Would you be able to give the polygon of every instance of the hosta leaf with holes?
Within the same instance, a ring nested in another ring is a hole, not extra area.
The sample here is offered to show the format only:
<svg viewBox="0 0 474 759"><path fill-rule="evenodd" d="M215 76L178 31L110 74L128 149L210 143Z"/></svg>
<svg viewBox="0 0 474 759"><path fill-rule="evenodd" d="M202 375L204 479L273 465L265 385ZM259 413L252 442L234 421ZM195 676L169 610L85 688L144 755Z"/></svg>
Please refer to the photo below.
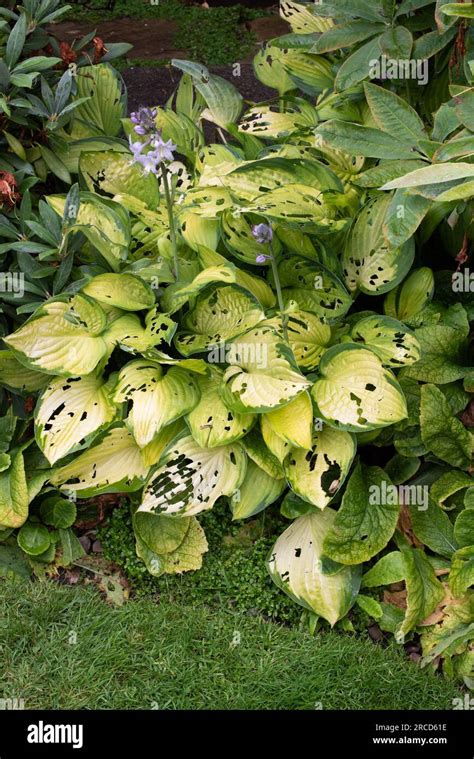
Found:
<svg viewBox="0 0 474 759"><path fill-rule="evenodd" d="M146 314L144 327L137 314L125 313L119 314L112 322L102 335L111 349L117 344L127 352L138 353L144 352L163 341L169 344L178 326L170 317L153 309Z"/></svg>
<svg viewBox="0 0 474 759"><path fill-rule="evenodd" d="M146 174L138 164L132 162L129 154L112 150L103 152L96 151L89 153L85 152L81 153L79 163L79 171L84 180L88 190L100 194L106 193L113 196L124 193L129 194L142 201L152 210L156 209L159 202L159 196L157 178L151 173Z"/></svg>
<svg viewBox="0 0 474 759"><path fill-rule="evenodd" d="M211 74L206 67L189 61L172 60L171 64L193 78L193 83L198 92L202 95L206 102L208 108L202 113L203 117L215 123L219 126L225 128L229 125L235 123L238 119L242 110L243 98L233 84L215 74Z"/></svg>
<svg viewBox="0 0 474 759"><path fill-rule="evenodd" d="M374 556L386 546L395 531L399 514L400 506L384 496L384 488L392 488L392 483L381 468L375 467L364 467L358 462L351 476L335 519L324 541L324 554L334 561L347 565L361 564Z"/></svg>
<svg viewBox="0 0 474 759"><path fill-rule="evenodd" d="M125 273L121 274L108 273L97 275L87 283L82 291L88 295L103 304L114 306L126 311L135 311L152 308L155 304L155 298L152 289L141 279L136 275Z"/></svg>
<svg viewBox="0 0 474 759"><path fill-rule="evenodd" d="M47 384L48 378L44 373L35 371L27 368L16 359L12 351L6 350L0 351L0 383L10 388L17 389L21 391L35 392L41 389Z"/></svg>
<svg viewBox="0 0 474 759"><path fill-rule="evenodd" d="M257 327L241 337L234 340L228 345L227 362L229 366L224 375L223 384L223 399L234 410L240 412L261 412L271 410L284 405L308 388L310 383L298 371L291 351L274 330L267 327Z"/></svg>
<svg viewBox="0 0 474 759"><path fill-rule="evenodd" d="M256 265L256 258L262 254L262 248L261 244L257 242L252 233L252 225L244 215L234 216L231 211L227 211L222 216L222 238L224 243L231 254L246 263ZM275 241L274 250L277 252L280 248L278 241ZM267 258L264 263L267 267L270 263Z"/></svg>
<svg viewBox="0 0 474 759"><path fill-rule="evenodd" d="M315 227L320 226L329 229L339 223L334 219L336 211L325 203L324 193L315 188L299 184L288 184L283 187L270 190L256 198L245 210L266 216L271 219L284 222Z"/></svg>
<svg viewBox="0 0 474 759"><path fill-rule="evenodd" d="M210 449L201 448L190 435L178 441L167 453L164 464L152 474L145 487L142 501L137 511L178 517L191 516L213 507L218 498L224 495L230 496L242 484L246 469L246 456L243 448L237 443Z"/></svg>
<svg viewBox="0 0 474 759"><path fill-rule="evenodd" d="M56 378L51 380L40 396L35 412L35 434L38 445L51 465L68 454L89 444L94 436L106 425L114 419L117 409L110 397L109 390L102 379L91 375L81 377Z"/></svg>
<svg viewBox="0 0 474 759"><path fill-rule="evenodd" d="M181 353L186 356L204 351L212 346L224 345L229 339L245 332L264 319L264 313L256 299L241 287L236 285L211 285L198 295L194 308L187 315L184 320L184 325L187 330L176 337L176 346ZM218 348L218 355L212 359L212 363L223 363L227 360L225 355L221 356Z"/></svg>
<svg viewBox="0 0 474 759"><path fill-rule="evenodd" d="M141 452L132 435L125 427L116 427L106 432L100 441L81 454L70 463L54 471L53 475L50 479L51 483L66 491L75 491L80 498L86 498L105 493L133 492L141 487L148 473L149 467L144 464Z"/></svg>
<svg viewBox="0 0 474 759"><path fill-rule="evenodd" d="M328 346L331 338L331 328L316 315L306 311L293 311L287 315L287 330L289 343L297 363L299 367L308 371L316 369L324 352ZM281 320L278 316L266 322L281 334Z"/></svg>
<svg viewBox="0 0 474 759"><path fill-rule="evenodd" d="M296 85L287 72L282 62L283 54L283 50L278 47L270 45L266 45L254 57L253 64L256 76L262 83L269 87L277 90L281 96L290 91L296 89Z"/></svg>
<svg viewBox="0 0 474 759"><path fill-rule="evenodd" d="M332 27L333 23L331 19L325 18L317 15L317 4L297 3L290 0L281 0L280 5L280 16L290 24L293 32L302 34L323 33Z"/></svg>
<svg viewBox="0 0 474 759"><path fill-rule="evenodd" d="M126 422L140 448L145 447L165 426L188 413L196 406L200 396L198 387L192 375L178 367L171 367L164 376L158 364L145 360L131 361L120 372L114 395L115 403L130 402L132 406Z"/></svg>
<svg viewBox="0 0 474 759"><path fill-rule="evenodd" d="M275 433L284 441L293 446L307 450L311 447L311 439L313 416L312 403L308 393L304 392L284 406L266 413L265 418Z"/></svg>
<svg viewBox="0 0 474 759"><path fill-rule="evenodd" d="M331 348L324 354L319 367L320 377L314 384L311 392L320 414L332 426L355 432L383 427L399 422L407 416L407 406L402 390L392 373L384 368L380 360L373 352L354 344L342 344Z"/></svg>
<svg viewBox="0 0 474 759"><path fill-rule="evenodd" d="M194 439L202 448L212 448L234 442L242 438L252 427L255 417L251 414L240 414L230 410L221 398L220 391L223 373L216 367L212 367L208 376L197 377L196 381L200 392L200 400L192 411L187 415L187 422Z"/></svg>
<svg viewBox="0 0 474 759"><path fill-rule="evenodd" d="M246 112L239 125L239 131L243 133L266 138L284 138L305 127L311 126L306 116L296 109L287 108L283 111L278 110L275 106L262 106L253 108Z"/></svg>
<svg viewBox="0 0 474 759"><path fill-rule="evenodd" d="M268 474L250 459L247 464L247 469L244 481L236 491L230 500L231 509L232 509L233 520L245 519L254 516L276 501L279 498L286 486L286 482L284 478L280 479L276 479Z"/></svg>
<svg viewBox="0 0 474 759"><path fill-rule="evenodd" d="M300 310L314 313L324 321L329 323L345 315L352 305L352 299L341 280L332 272L321 264L309 260L305 258L293 256L285 256L278 265L280 279L283 290L283 297L286 306L293 300L297 304Z"/></svg>
<svg viewBox="0 0 474 759"><path fill-rule="evenodd" d="M359 290L367 294L380 294L385 293L397 286L409 271L414 259L414 244L413 239L408 240L401 248L393 248L388 245L383 234L383 223L391 201L390 196L383 196L370 201L360 212L347 240L342 261L344 277L347 285L351 292Z"/></svg>
<svg viewBox="0 0 474 759"><path fill-rule="evenodd" d="M66 376L85 375L93 371L107 350L107 344L101 335L91 336L87 328L66 318L72 309L69 303L54 301L44 305L26 322L15 332L3 339L14 352L15 357L28 368L56 375Z"/></svg>
<svg viewBox="0 0 474 759"><path fill-rule="evenodd" d="M322 431L315 433L310 450L293 449L285 461L285 473L292 490L304 500L322 509L328 505L342 486L349 471L356 452L356 445L354 436L347 432L336 430L324 425Z"/></svg>
<svg viewBox="0 0 474 759"><path fill-rule="evenodd" d="M402 323L390 317L375 315L362 319L356 323L351 332L352 340L356 343L364 345L375 353L381 360L383 364L390 367L414 364L420 358L420 347L415 334Z"/></svg>
<svg viewBox="0 0 474 759"><path fill-rule="evenodd" d="M270 553L268 561L268 571L275 584L296 602L327 620L331 626L346 615L354 602L360 586L361 573L358 568L345 567L335 574L327 575L322 572L321 559L323 552L323 542L326 534L332 527L336 514L333 510L328 508L320 512L307 514L296 519L277 540Z"/></svg>

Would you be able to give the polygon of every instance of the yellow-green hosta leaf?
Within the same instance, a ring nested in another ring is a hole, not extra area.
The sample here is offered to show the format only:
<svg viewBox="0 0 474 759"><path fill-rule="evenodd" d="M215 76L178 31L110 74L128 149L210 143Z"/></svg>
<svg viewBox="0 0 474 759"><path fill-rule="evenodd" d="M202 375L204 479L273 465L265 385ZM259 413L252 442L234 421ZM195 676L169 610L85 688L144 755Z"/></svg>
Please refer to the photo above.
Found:
<svg viewBox="0 0 474 759"><path fill-rule="evenodd" d="M142 353L163 341L170 342L177 327L176 323L168 315L158 312L156 308L148 312L145 318L145 326L143 326L138 316L132 313L123 313L113 320L103 335L110 350L117 344L125 350L132 353Z"/></svg>
<svg viewBox="0 0 474 759"><path fill-rule="evenodd" d="M299 367L308 371L316 369L331 339L331 328L316 315L306 311L293 311L287 315L287 330L289 343ZM278 316L266 322L272 325L281 335L281 320Z"/></svg>
<svg viewBox="0 0 474 759"><path fill-rule="evenodd" d="M171 64L193 78L193 83L196 89L206 101L207 109L202 113L203 117L224 128L238 120L242 109L243 99L235 86L223 78L209 72L206 67L193 62L180 60L172 60Z"/></svg>
<svg viewBox="0 0 474 759"><path fill-rule="evenodd" d="M79 171L85 182L89 191L100 194L107 193L113 196L124 193L129 194L146 203L149 208L153 210L159 205L158 183L155 175L151 172L145 173L140 165L133 162L129 153L123 153L113 150L100 152L82 152L79 161Z"/></svg>
<svg viewBox="0 0 474 759"><path fill-rule="evenodd" d="M227 341L245 332L265 318L264 313L255 297L238 285L211 285L198 295L194 308L184 319L184 325L187 331L179 334L176 339L176 345L181 354L186 356L202 352L212 346L223 346ZM222 352L217 348L217 356L212 359L213 363L225 363L227 359L226 350Z"/></svg>
<svg viewBox="0 0 474 759"><path fill-rule="evenodd" d="M311 96L316 96L325 90L332 87L334 83L334 76L331 63L325 57L310 53L297 48L289 48L283 48L280 60L285 70L292 80L298 89Z"/></svg>
<svg viewBox="0 0 474 759"><path fill-rule="evenodd" d="M263 279L255 275L236 269L236 283L251 293L259 302L263 308L272 308L276 303L276 297L270 285ZM226 259L215 251L209 249L201 246L199 248L199 259L204 267L217 266L227 263Z"/></svg>
<svg viewBox="0 0 474 759"><path fill-rule="evenodd" d="M48 382L48 378L44 373L35 371L27 368L16 359L14 354L9 350L2 350L0 353L0 383L12 389L29 392L35 392L43 388Z"/></svg>
<svg viewBox="0 0 474 759"><path fill-rule="evenodd" d="M120 371L114 397L115 403L131 402L132 406L126 422L140 448L146 447L165 426L191 411L197 403L200 396L198 387L192 375L178 367L173 367L163 376L161 368L158 364L145 360L131 361Z"/></svg>
<svg viewBox="0 0 474 759"><path fill-rule="evenodd" d="M65 316L70 314L71 308L68 303L53 301L45 304L15 332L3 339L14 352L19 361L28 368L55 375L66 376L86 375L93 371L107 351L107 343L101 335L95 336L90 335L86 327L69 320Z"/></svg>
<svg viewBox="0 0 474 759"><path fill-rule="evenodd" d="M28 508L29 500L23 456L21 451L12 456L11 463L8 469L0 472L0 523L2 529L9 528L18 528L25 522L28 516Z"/></svg>
<svg viewBox="0 0 474 759"><path fill-rule="evenodd" d="M228 346L227 362L229 366L224 375L223 388L225 402L236 411L245 412L264 412L283 406L309 387L310 383L297 370L294 358L291 351L274 330L268 327L257 327L231 342Z"/></svg>
<svg viewBox="0 0 474 759"><path fill-rule="evenodd" d="M243 444L247 453L249 458L271 477L275 479L280 479L284 477L284 472L280 462L282 460L280 456L275 454L271 448L266 443L262 435L260 435L257 428L253 428L250 433L246 435Z"/></svg>
<svg viewBox="0 0 474 759"><path fill-rule="evenodd" d="M251 460L249 460L247 466L247 471L244 480L239 489L235 492L230 501L233 516L233 520L246 519L259 513L278 499L286 487L286 483L284 479L276 479L268 474Z"/></svg>
<svg viewBox="0 0 474 759"><path fill-rule="evenodd" d="M126 273L121 274L111 273L104 273L96 276L88 282L82 290L87 295L102 303L116 307L126 311L137 311L145 309L151 309L155 304L155 298L152 290L140 277Z"/></svg>
<svg viewBox="0 0 474 759"><path fill-rule="evenodd" d="M391 203L390 195L378 197L368 202L359 214L347 240L342 259L343 272L347 286L352 293L359 290L369 295L382 294L391 290L399 284L409 271L414 259L414 242L412 238L400 247L390 247L383 234L383 226L387 212Z"/></svg>
<svg viewBox="0 0 474 759"><path fill-rule="evenodd" d="M342 344L331 348L324 354L319 367L320 377L314 384L311 392L321 415L332 426L355 432L360 432L394 424L407 417L406 401L400 386L391 372L384 368L379 358L373 352L354 344Z"/></svg>
<svg viewBox="0 0 474 759"><path fill-rule="evenodd" d="M179 215L180 231L187 245L197 252L199 251L199 246L204 246L212 250L217 247L219 239L219 223L217 219L210 219L184 209Z"/></svg>
<svg viewBox="0 0 474 759"><path fill-rule="evenodd" d="M294 300L301 311L313 313L326 322L331 322L345 315L352 305L353 301L341 280L331 271L319 263L297 256L284 256L278 267L285 305L289 305ZM302 329L296 322L293 326L293 330L297 332ZM307 322L316 331L316 322ZM322 333L322 337L327 337L327 333Z"/></svg>
<svg viewBox="0 0 474 759"><path fill-rule="evenodd" d="M291 449L290 444L277 435L271 426L268 420L268 414L261 414L260 421L261 433L266 446L273 456L274 456L281 465ZM279 467L277 474L278 476L282 476L283 471Z"/></svg>
<svg viewBox="0 0 474 759"><path fill-rule="evenodd" d="M261 244L257 242L252 233L252 226L244 215L234 216L231 211L227 211L222 216L222 235L223 241L229 251L232 255L248 264L256 265L256 257L262 254L262 248ZM273 250L280 249L281 245L276 245ZM265 265L269 265L269 260L266 260Z"/></svg>
<svg viewBox="0 0 474 759"><path fill-rule="evenodd" d="M332 527L336 514L332 509L328 508L323 511L307 514L296 519L277 540L270 553L268 564L268 571L275 584L295 601L302 606L327 620L332 626L346 615L354 601L360 587L360 569L346 567L335 574L325 575L322 571L321 560L323 553L323 542L326 534Z"/></svg>
<svg viewBox="0 0 474 759"><path fill-rule="evenodd" d="M124 492L133 492L141 487L148 473L149 467L144 463L141 451L130 432L124 427L116 427L106 432L101 440L68 464L54 471L53 475L50 479L51 483L66 491L75 491L79 497L86 498L105 493Z"/></svg>
<svg viewBox="0 0 474 759"><path fill-rule="evenodd" d="M253 64L256 76L262 83L269 87L277 90L281 96L290 91L296 89L296 85L287 72L283 64L283 50L278 47L270 45L266 45L254 57Z"/></svg>
<svg viewBox="0 0 474 759"><path fill-rule="evenodd" d="M138 511L176 517L191 516L213 507L217 499L224 495L231 496L243 481L246 469L246 457L244 449L237 443L210 449L200 447L190 435L178 441L167 453L164 464L152 474L146 485Z"/></svg>
<svg viewBox="0 0 474 759"><path fill-rule="evenodd" d="M167 448L176 440L181 437L188 431L184 420L181 416L178 420L167 425L155 436L151 442L141 449L142 457L146 466L153 466L159 463Z"/></svg>
<svg viewBox="0 0 474 759"><path fill-rule="evenodd" d="M331 560L347 565L360 564L370 559L381 551L388 543L396 529L400 508L398 501L394 504L387 494L393 486L389 478L380 467L365 467L358 462L351 476L335 519L324 540L324 552Z"/></svg>
<svg viewBox="0 0 474 759"><path fill-rule="evenodd" d="M96 336L101 334L105 329L107 325L107 314L98 302L83 293L78 293L70 300L70 313L66 314L66 318L74 323L84 327L91 335Z"/></svg>
<svg viewBox="0 0 474 759"><path fill-rule="evenodd" d="M198 377L197 382L201 395L199 401L193 410L187 415L187 422L194 439L202 448L212 448L228 444L240 439L249 431L254 422L254 414L241 414L233 412L225 404L220 395L220 389L223 373L214 366L209 375Z"/></svg>
<svg viewBox="0 0 474 759"><path fill-rule="evenodd" d="M285 461L285 473L292 490L304 500L322 509L327 506L342 486L348 473L356 452L356 445L354 437L348 432L336 430L324 425L322 430L315 434L309 450L293 449Z"/></svg>
<svg viewBox="0 0 474 759"><path fill-rule="evenodd" d="M265 414L265 418L275 433L284 441L293 446L307 450L311 449L312 441L312 432L313 412L311 400L308 392L303 392L287 404Z"/></svg>
<svg viewBox="0 0 474 759"><path fill-rule="evenodd" d="M35 413L35 434L37 443L51 465L66 455L83 447L106 425L114 420L117 410L109 395L108 389L102 379L91 375L82 377L56 378L52 379L39 398Z"/></svg>
<svg viewBox="0 0 474 759"><path fill-rule="evenodd" d="M125 105L122 90L121 76L109 65L104 63L82 67L79 69L75 78L77 86L77 98L87 98L74 111L74 119L73 126L76 137L86 137L98 134L104 134L109 137L118 135L121 130L121 120L125 115Z"/></svg>
<svg viewBox="0 0 474 759"><path fill-rule="evenodd" d="M374 315L362 319L356 323L351 332L353 342L363 344L377 355L385 366L400 366L414 364L420 358L420 346L414 333L401 322L386 316Z"/></svg>
<svg viewBox="0 0 474 759"><path fill-rule="evenodd" d="M422 268L413 270L403 283L399 285L396 290L391 291L387 296L384 303L384 311L390 316L396 317L402 321L405 321L411 317L421 312L424 307L432 300L435 288L434 273L429 267L423 267Z"/></svg>
<svg viewBox="0 0 474 759"><path fill-rule="evenodd" d="M297 3L290 0L281 0L280 5L280 14L283 19L289 23L293 32L300 34L324 33L330 29L334 23L331 18L326 18L317 15L317 4Z"/></svg>
<svg viewBox="0 0 474 759"><path fill-rule="evenodd" d="M281 138L287 137L293 133L308 125L308 120L305 115L296 109L287 108L283 111L278 110L276 106L258 106L247 111L238 127L240 132L266 138L272 137Z"/></svg>
<svg viewBox="0 0 474 759"><path fill-rule="evenodd" d="M287 185L270 190L254 199L245 210L260 214L277 221L330 228L337 222L334 221L335 211L325 203L325 196L319 189L300 184L287 184Z"/></svg>

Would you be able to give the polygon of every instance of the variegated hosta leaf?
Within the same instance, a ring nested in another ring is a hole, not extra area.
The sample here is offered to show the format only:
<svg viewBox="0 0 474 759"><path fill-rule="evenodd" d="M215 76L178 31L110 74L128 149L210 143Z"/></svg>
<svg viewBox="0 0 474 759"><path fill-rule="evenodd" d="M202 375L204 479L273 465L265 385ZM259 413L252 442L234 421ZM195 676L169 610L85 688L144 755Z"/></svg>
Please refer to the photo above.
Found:
<svg viewBox="0 0 474 759"><path fill-rule="evenodd" d="M322 430L314 434L311 450L307 451L294 449L285 461L285 474L292 489L304 500L322 509L327 506L342 486L347 476L356 452L356 443L353 435L348 432L337 430L325 425Z"/></svg>
<svg viewBox="0 0 474 759"><path fill-rule="evenodd" d="M182 60L172 60L172 65L189 75L193 78L193 83L196 89L202 96L206 102L208 108L202 113L203 117L224 128L238 120L242 109L243 99L234 85L221 77L211 73L206 67L194 62Z"/></svg>
<svg viewBox="0 0 474 759"><path fill-rule="evenodd" d="M352 299L341 280L332 272L322 265L304 258L295 256L289 256L282 259L278 267L285 305L294 300L301 310L317 314L324 322L331 322L345 315L352 305Z"/></svg>
<svg viewBox="0 0 474 759"><path fill-rule="evenodd" d="M187 245L198 252L200 246L204 246L213 250L217 247L219 239L219 224L218 220L205 218L189 211L183 210L179 215L180 231Z"/></svg>
<svg viewBox="0 0 474 759"><path fill-rule="evenodd" d="M353 228L348 236L342 260L343 270L346 283L351 292L359 290L367 294L383 294L397 286L409 271L414 259L414 242L412 238L398 248L390 247L383 234L383 226L387 212L391 203L391 195L385 195L369 201L359 214Z"/></svg>
<svg viewBox="0 0 474 759"><path fill-rule="evenodd" d="M236 283L252 294L264 308L272 308L276 303L276 297L271 287L264 279L259 277L254 274L250 274L239 269L236 269ZM200 245L199 252L199 259L204 267L224 265L227 260L217 252L204 247Z"/></svg>
<svg viewBox="0 0 474 759"><path fill-rule="evenodd" d="M290 24L293 32L303 34L323 33L332 27L333 23L332 19L322 17L317 15L318 3L297 3L290 0L280 0L280 14L282 18Z"/></svg>
<svg viewBox="0 0 474 759"><path fill-rule="evenodd" d="M331 339L331 328L317 316L309 312L303 311L295 311L288 314L287 319L287 330L289 343L299 367L309 371L314 370L319 365L320 359L327 347ZM281 334L281 320L278 316L265 323L270 324Z"/></svg>
<svg viewBox="0 0 474 759"><path fill-rule="evenodd" d="M142 501L137 512L148 512L170 516L191 516L213 507L217 499L224 495L230 496L238 489L245 475L246 465L246 457L244 449L237 443L210 449L201 448L190 435L178 441L166 455L165 462L150 478L145 488Z"/></svg>
<svg viewBox="0 0 474 759"><path fill-rule="evenodd" d="M279 463L282 464L288 453L291 447L289 443L285 441L275 433L267 418L268 414L262 414L260 420L261 433L266 446Z"/></svg>
<svg viewBox="0 0 474 759"><path fill-rule="evenodd" d="M247 433L254 423L254 414L240 414L230 410L225 404L220 395L220 389L223 373L216 367L212 367L209 376L197 377L197 382L201 395L199 402L186 418L193 437L202 448L212 448L230 443L240 439Z"/></svg>
<svg viewBox="0 0 474 759"><path fill-rule="evenodd" d="M330 348L322 357L319 369L321 377L314 383L311 391L321 416L332 426L356 432L387 426L400 421L407 416L407 406L402 390L392 373L384 368L379 358L373 352L354 344L343 344Z"/></svg>
<svg viewBox="0 0 474 759"><path fill-rule="evenodd" d="M300 184L288 184L283 187L276 188L256 197L244 210L267 216L268 218L289 223L323 227L329 229L335 225L334 219L336 215L334 208L327 205L324 194L318 189Z"/></svg>
<svg viewBox="0 0 474 759"><path fill-rule="evenodd" d="M257 514L273 503L279 498L286 486L285 479L276 479L268 474L251 460L249 460L247 466L247 471L243 482L230 501L234 520L246 519Z"/></svg>
<svg viewBox="0 0 474 759"><path fill-rule="evenodd" d="M373 315L358 321L352 330L351 337L355 343L363 343L379 357L385 366L400 366L414 364L420 358L420 345L414 333L401 322L386 316Z"/></svg>
<svg viewBox="0 0 474 759"><path fill-rule="evenodd" d="M183 209L190 211L202 217L210 219L217 219L221 212L234 206L230 193L222 185L220 181L218 185L214 186L195 187L186 192L183 204Z"/></svg>
<svg viewBox="0 0 474 759"><path fill-rule="evenodd" d="M354 601L359 589L361 577L360 569L347 567L335 574L323 575L321 563L324 537L332 526L336 514L332 509L328 508L323 511L304 515L296 519L277 540L270 554L268 562L268 570L275 584L295 601L328 621L332 626L346 615Z"/></svg>
<svg viewBox="0 0 474 759"><path fill-rule="evenodd" d="M71 312L70 304L56 301L45 304L15 332L3 339L14 352L19 361L27 367L51 374L64 376L85 375L93 371L107 350L107 345L102 336L91 336L87 328L66 318Z"/></svg>
<svg viewBox="0 0 474 759"><path fill-rule="evenodd" d="M140 277L127 273L118 274L114 273L104 273L93 277L82 290L87 295L102 303L116 307L126 311L136 311L152 308L155 304L155 298L152 290Z"/></svg>
<svg viewBox="0 0 474 759"><path fill-rule="evenodd" d="M256 299L248 292L238 285L211 285L198 295L194 308L185 318L184 325L188 332L183 332L176 337L176 345L181 354L186 356L204 351L211 346L223 345L226 341L243 333L264 319L265 315ZM218 355L213 359L213 363L225 363L228 357Z"/></svg>
<svg viewBox="0 0 474 759"><path fill-rule="evenodd" d="M262 254L262 248L261 244L257 242L252 233L252 226L247 220L244 215L234 216L231 211L227 211L222 216L222 235L223 241L229 251L232 255L248 264L256 265L256 258ZM277 240L273 250L276 252L281 249L280 245ZM269 265L269 259L265 259L264 265Z"/></svg>
<svg viewBox="0 0 474 759"><path fill-rule="evenodd" d="M132 161L129 153L123 153L113 150L107 151L81 152L79 162L79 171L89 190L100 195L106 193L113 195L120 193L127 193L143 201L151 209L155 209L159 202L158 187L156 177L151 172L146 174L140 166Z"/></svg>
<svg viewBox="0 0 474 759"><path fill-rule="evenodd" d="M49 381L47 375L27 368L16 359L12 351L8 350L0 350L0 383L10 388L22 391L31 392L35 392L43 388Z"/></svg>
<svg viewBox="0 0 474 759"><path fill-rule="evenodd" d="M131 361L120 372L114 396L115 403L131 402L132 406L126 422L140 448L146 446L168 424L191 411L198 402L200 395L196 382L192 375L178 367L173 367L163 376L161 367L156 363L145 360Z"/></svg>
<svg viewBox="0 0 474 759"><path fill-rule="evenodd" d="M283 48L280 60L285 70L292 80L298 89L311 96L316 96L325 90L332 87L334 82L334 76L331 63L323 56L313 54L305 52L297 48L288 48Z"/></svg>
<svg viewBox="0 0 474 759"><path fill-rule="evenodd" d="M271 477L275 479L280 479L284 477L284 472L281 464L282 458L278 451L274 453L274 448L272 449L267 445L265 440L259 433L257 428L253 428L243 441L244 446L249 458ZM285 449L289 450L289 445L281 441ZM262 422L266 418L262 416Z"/></svg>
<svg viewBox="0 0 474 759"><path fill-rule="evenodd" d="M124 427L116 427L106 433L101 440L68 464L54 471L53 475L50 479L51 483L66 491L75 491L79 497L86 498L105 493L133 492L141 487L148 473L149 467L144 463L141 451L130 432Z"/></svg>
<svg viewBox="0 0 474 759"><path fill-rule="evenodd" d="M254 57L253 64L256 76L262 83L269 87L277 90L281 96L290 91L296 89L296 85L287 72L282 62L283 54L283 50L278 47L270 45L266 45Z"/></svg>
<svg viewBox="0 0 474 759"><path fill-rule="evenodd" d="M309 387L310 383L298 371L291 351L274 330L268 327L257 327L228 344L227 361L230 365L224 374L223 397L226 403L236 411L244 412L248 411L261 412L267 411L283 406Z"/></svg>
<svg viewBox="0 0 474 759"><path fill-rule="evenodd" d="M303 392L288 404L265 414L265 418L273 430L282 440L290 445L307 450L311 448L313 413L311 400L308 392Z"/></svg>
<svg viewBox="0 0 474 759"><path fill-rule="evenodd" d="M109 391L102 379L91 375L82 377L56 378L51 380L40 396L35 412L35 429L36 441L51 465L68 454L83 447L91 442L92 437L113 420L117 410L109 395Z"/></svg>
<svg viewBox="0 0 474 759"><path fill-rule="evenodd" d="M247 111L239 125L239 131L243 133L266 138L273 137L280 138L287 137L293 133L311 125L304 113L296 109L287 108L283 111L278 110L277 106L258 106Z"/></svg>
<svg viewBox="0 0 474 759"><path fill-rule="evenodd" d="M103 336L110 350L117 344L124 350L131 353L142 353L163 342L170 343L178 325L168 315L158 312L156 308L147 313L144 327L137 315L130 313L123 313L113 320Z"/></svg>
<svg viewBox="0 0 474 759"><path fill-rule="evenodd" d="M242 150L234 146L225 145L220 143L215 143L204 146L197 154L196 159L196 170L201 174L210 168L212 170L224 164L235 165L239 165L244 159L244 154Z"/></svg>

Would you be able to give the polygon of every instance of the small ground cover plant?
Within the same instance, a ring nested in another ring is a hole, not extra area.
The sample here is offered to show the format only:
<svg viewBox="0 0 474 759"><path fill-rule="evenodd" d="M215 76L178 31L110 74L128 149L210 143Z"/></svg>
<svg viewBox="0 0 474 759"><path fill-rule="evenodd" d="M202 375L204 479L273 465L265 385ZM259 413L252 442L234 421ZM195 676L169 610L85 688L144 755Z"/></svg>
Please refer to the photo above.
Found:
<svg viewBox="0 0 474 759"><path fill-rule="evenodd" d="M82 505L109 494L120 494L129 508L137 555L153 577L199 570L208 547L201 514L225 503L235 521L250 519L267 508L288 520L269 552L267 568L276 585L305 610L312 630L323 624L351 630L353 609L363 610L400 643L421 634L424 665L442 661L446 674L473 683L474 490L472 480L473 372L471 338L474 290L468 263L472 252L474 175L472 27L469 6L422 1L303 4L281 0L281 11L293 32L270 42L255 58L255 74L276 93L266 104L245 104L236 86L190 60L172 62L183 75L176 93L164 107L142 108L127 119L121 79L106 62L77 69L69 107L51 104L61 114L53 166L40 138L19 157L22 135L5 141L6 161L12 163L2 188L1 249L6 263L0 380L4 386L0 486L1 561L5 571L45 573L80 559L82 549L72 529ZM61 79L54 91L41 82L43 100L61 100ZM214 123L220 142L206 144L203 123ZM38 97L26 94L25 99L45 120ZM5 105L22 106L7 94Z"/></svg>

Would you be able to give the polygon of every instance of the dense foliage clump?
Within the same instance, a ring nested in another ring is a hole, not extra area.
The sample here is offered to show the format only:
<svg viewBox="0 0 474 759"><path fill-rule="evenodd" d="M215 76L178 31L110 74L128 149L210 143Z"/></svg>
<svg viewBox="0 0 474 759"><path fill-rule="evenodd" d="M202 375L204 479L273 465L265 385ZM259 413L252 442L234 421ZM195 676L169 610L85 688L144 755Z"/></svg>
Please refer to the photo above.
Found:
<svg viewBox="0 0 474 759"><path fill-rule="evenodd" d="M50 65L27 55L19 72L18 57L35 31L28 18L37 3L17 18L3 11L4 27L14 26L4 47L2 117L14 123L5 135L0 252L5 260L0 378L3 386L0 514L2 563L9 570L24 572L76 562L82 550L72 530L80 504L114 493L127 498L136 554L152 577L197 571L208 548L203 513L224 502L236 523L264 512L287 520L270 549L266 566L275 585L306 610L314 628L318 620L350 630L350 610L360 608L400 643L421 634L423 665L443 659L446 672L472 682L474 532L472 470L473 380L471 333L474 293L469 266L473 239L474 145L473 33L469 6L422 1L304 4L281 0L281 10L293 32L270 42L254 59L255 75L277 93L272 101L247 106L235 86L192 61L173 61L183 75L175 95L165 107L143 108L127 118L121 80L98 52L98 62L64 74L54 88L40 72ZM252 596L244 590L260 572L234 566L244 607ZM220 142L206 144L203 122L213 122ZM43 98L16 90L39 82ZM267 550L266 535L254 551ZM54 130L54 151L45 145ZM265 599L271 617L280 613Z"/></svg>

